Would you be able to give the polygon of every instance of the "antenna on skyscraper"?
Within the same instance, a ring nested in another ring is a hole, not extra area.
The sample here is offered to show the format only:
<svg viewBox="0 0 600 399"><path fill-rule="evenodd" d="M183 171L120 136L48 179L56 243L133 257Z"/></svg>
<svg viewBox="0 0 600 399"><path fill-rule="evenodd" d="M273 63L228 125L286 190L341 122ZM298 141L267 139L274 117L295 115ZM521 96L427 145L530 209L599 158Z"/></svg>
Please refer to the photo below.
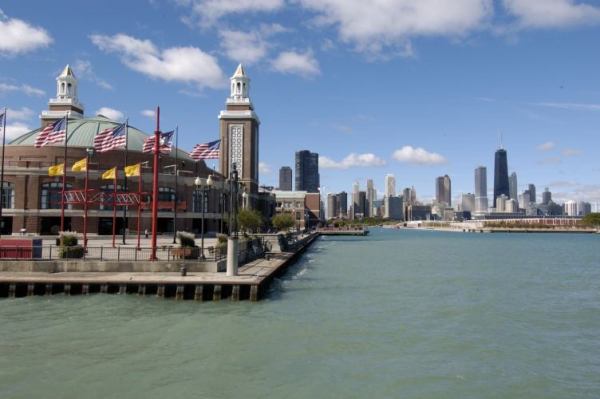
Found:
<svg viewBox="0 0 600 399"><path fill-rule="evenodd" d="M501 131L499 129L498 133L499 137L499 149L503 149L503 136Z"/></svg>

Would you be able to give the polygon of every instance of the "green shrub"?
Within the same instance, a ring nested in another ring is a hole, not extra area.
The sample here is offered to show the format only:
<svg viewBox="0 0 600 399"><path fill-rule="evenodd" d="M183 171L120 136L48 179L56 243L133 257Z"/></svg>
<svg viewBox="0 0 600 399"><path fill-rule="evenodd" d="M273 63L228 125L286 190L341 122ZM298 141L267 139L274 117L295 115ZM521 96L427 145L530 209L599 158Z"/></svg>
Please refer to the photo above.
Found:
<svg viewBox="0 0 600 399"><path fill-rule="evenodd" d="M181 247L195 247L195 238L194 234L186 232L178 232L177 234L180 244Z"/></svg>
<svg viewBox="0 0 600 399"><path fill-rule="evenodd" d="M68 247L72 247L78 245L78 240L76 235L62 232L60 235L60 245L63 246Z"/></svg>
<svg viewBox="0 0 600 399"><path fill-rule="evenodd" d="M84 254L84 250L83 246L77 245L73 245L75 246L61 246L59 250L59 254L60 258L67 259L74 259L83 258Z"/></svg>
<svg viewBox="0 0 600 399"><path fill-rule="evenodd" d="M600 227L600 213L590 213L583 218L582 223L587 226Z"/></svg>
<svg viewBox="0 0 600 399"><path fill-rule="evenodd" d="M283 231L288 230L294 226L295 222L293 216L289 213L283 213L277 215L273 217L272 221L273 227L274 227L279 231Z"/></svg>
<svg viewBox="0 0 600 399"><path fill-rule="evenodd" d="M219 244L225 243L226 245L228 237L226 234L219 234L221 233L217 234L217 240Z"/></svg>
<svg viewBox="0 0 600 399"><path fill-rule="evenodd" d="M257 231L263 223L262 219L262 215L258 212L254 210L242 209L238 214L238 218L239 228L245 233L248 231L253 232Z"/></svg>

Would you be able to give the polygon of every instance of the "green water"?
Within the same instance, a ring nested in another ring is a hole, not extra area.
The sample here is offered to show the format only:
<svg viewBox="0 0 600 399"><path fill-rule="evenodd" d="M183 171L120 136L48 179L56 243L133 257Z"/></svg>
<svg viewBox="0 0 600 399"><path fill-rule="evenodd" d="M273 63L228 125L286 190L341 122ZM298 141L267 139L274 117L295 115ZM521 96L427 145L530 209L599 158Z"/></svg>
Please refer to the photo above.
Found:
<svg viewBox="0 0 600 399"><path fill-rule="evenodd" d="M258 303L199 303L113 295L94 295L87 297L41 297L0 300L0 398L442 398L600 398L600 235L471 234L374 230L369 238L322 238L276 283L266 301Z"/></svg>

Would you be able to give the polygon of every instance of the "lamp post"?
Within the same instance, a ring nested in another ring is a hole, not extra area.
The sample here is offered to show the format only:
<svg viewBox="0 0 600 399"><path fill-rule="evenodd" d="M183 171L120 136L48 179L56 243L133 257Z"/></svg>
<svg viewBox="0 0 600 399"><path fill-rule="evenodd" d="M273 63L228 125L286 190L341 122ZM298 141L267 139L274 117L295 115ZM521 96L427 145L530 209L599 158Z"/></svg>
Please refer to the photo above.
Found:
<svg viewBox="0 0 600 399"><path fill-rule="evenodd" d="M202 184L202 179L199 177L196 178L194 182L198 192L201 194L200 200L201 206L201 241L200 258L205 260L204 251L204 242L205 220L205 214L207 202L207 193L213 185L212 175L209 175L208 179L206 180L206 184Z"/></svg>
<svg viewBox="0 0 600 399"><path fill-rule="evenodd" d="M230 214L229 233L227 249L227 263L226 276L236 276L238 272L238 230L237 226L238 194L238 173L235 162L233 163L229 181L230 189Z"/></svg>
<svg viewBox="0 0 600 399"><path fill-rule="evenodd" d="M84 188L84 211L83 232L84 250L87 251L87 245L88 241L87 234L88 215L89 193L89 184L88 186L89 178L89 166L90 160L94 153L94 148L86 148L86 162Z"/></svg>

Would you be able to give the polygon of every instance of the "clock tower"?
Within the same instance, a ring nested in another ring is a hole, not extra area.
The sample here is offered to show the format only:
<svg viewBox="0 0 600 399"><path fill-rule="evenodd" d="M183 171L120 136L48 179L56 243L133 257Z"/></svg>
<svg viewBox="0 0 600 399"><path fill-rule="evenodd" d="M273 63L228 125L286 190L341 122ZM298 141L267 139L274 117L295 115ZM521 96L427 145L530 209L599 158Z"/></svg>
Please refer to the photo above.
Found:
<svg viewBox="0 0 600 399"><path fill-rule="evenodd" d="M246 74L241 63L230 80L230 95L226 101L226 109L220 112L219 116L220 124L221 153L220 160L220 172L228 178L235 163L244 191L250 195L251 203L255 202L258 191L259 173L259 128L260 122L249 96L250 80Z"/></svg>

